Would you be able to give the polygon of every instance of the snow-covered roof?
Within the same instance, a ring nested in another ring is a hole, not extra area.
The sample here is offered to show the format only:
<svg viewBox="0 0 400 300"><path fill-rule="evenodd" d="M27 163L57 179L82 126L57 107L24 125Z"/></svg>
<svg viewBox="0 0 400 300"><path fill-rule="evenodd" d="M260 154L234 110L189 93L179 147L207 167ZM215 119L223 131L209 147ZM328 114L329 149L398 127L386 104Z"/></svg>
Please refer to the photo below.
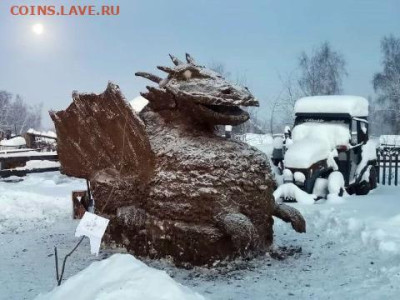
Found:
<svg viewBox="0 0 400 300"><path fill-rule="evenodd" d="M30 133L38 135L43 135L45 136L57 138L57 136L55 132L50 130L48 131L38 131L32 128L31 128L26 132L29 133Z"/></svg>
<svg viewBox="0 0 400 300"><path fill-rule="evenodd" d="M295 106L295 113L346 113L351 115L355 117L363 117L368 116L368 102L365 98L357 96L336 95L334 96L319 96L305 97L300 99L296 101Z"/></svg>
<svg viewBox="0 0 400 300"><path fill-rule="evenodd" d="M12 138L8 140L5 139L0 141L0 146L16 147L21 146L27 145L26 144L26 142L24 138L20 136L18 136L13 138Z"/></svg>
<svg viewBox="0 0 400 300"><path fill-rule="evenodd" d="M141 96L139 96L133 99L133 100L129 102L131 106L134 110L137 113L141 112L148 103L149 101L145 98Z"/></svg>

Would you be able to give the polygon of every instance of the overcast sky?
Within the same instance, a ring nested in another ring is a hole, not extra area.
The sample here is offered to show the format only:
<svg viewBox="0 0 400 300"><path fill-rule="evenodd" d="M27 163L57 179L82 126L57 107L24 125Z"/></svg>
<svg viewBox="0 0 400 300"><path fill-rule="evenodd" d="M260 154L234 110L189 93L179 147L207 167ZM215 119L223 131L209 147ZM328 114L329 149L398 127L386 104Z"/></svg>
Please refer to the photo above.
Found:
<svg viewBox="0 0 400 300"><path fill-rule="evenodd" d="M156 65L170 65L168 53L183 57L185 52L190 52L198 62L205 65L215 62L223 62L233 76L246 77L247 85L264 106L280 92L281 84L278 74L284 76L296 68L298 56L303 50L310 51L324 41L329 41L336 50L342 52L348 64L347 68L349 75L345 80L345 93L366 96L372 95L371 79L374 73L380 69L380 41L383 36L393 34L400 37L400 0L336 0L332 1L312 0L242 0L135 0L79 1L80 4L107 4L120 5L121 15L112 17L99 17L45 16L39 17L12 16L9 11L12 4L70 4L78 2L67 0L62 1L0 0L0 90L21 94L28 103L44 103L43 125L48 126L52 123L45 112L50 109L64 109L70 104L72 90L98 93L105 89L108 79L118 83L127 99L133 99L150 82L132 75L137 71L156 71ZM34 35L30 27L37 22L43 23L45 32L40 36Z"/></svg>

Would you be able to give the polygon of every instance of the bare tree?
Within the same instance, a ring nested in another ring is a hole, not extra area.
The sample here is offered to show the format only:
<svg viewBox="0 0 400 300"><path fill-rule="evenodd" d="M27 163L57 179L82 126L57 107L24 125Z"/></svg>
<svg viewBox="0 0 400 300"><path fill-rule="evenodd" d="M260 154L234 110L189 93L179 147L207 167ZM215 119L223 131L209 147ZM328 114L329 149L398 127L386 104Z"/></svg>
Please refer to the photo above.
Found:
<svg viewBox="0 0 400 300"><path fill-rule="evenodd" d="M23 100L21 96L18 95L17 94L13 100L12 94L5 91L0 91L0 130L10 130L15 132L15 134L21 134L25 132L30 128L39 128L41 121L41 115L42 105L30 106L26 104Z"/></svg>
<svg viewBox="0 0 400 300"><path fill-rule="evenodd" d="M224 77L225 78L229 78L231 77L231 73L230 72L226 70L225 64L222 64L224 63L213 61L209 66L210 69L218 73Z"/></svg>
<svg viewBox="0 0 400 300"><path fill-rule="evenodd" d="M12 95L9 93L5 91L0 91L0 129L1 129L5 130L8 125L9 112L10 108L10 104L12 100Z"/></svg>
<svg viewBox="0 0 400 300"><path fill-rule="evenodd" d="M277 97L271 104L271 116L269 120L269 128L272 134L277 130L281 132L284 126L293 124L294 120L294 106L296 101L300 98L305 96L324 95L332 95L342 93L342 79L347 73L345 67L346 63L342 55L332 49L328 42L323 42L320 47L315 50L309 55L304 52L299 56L299 67L283 78L279 73L278 75L282 85L282 89Z"/></svg>
<svg viewBox="0 0 400 300"><path fill-rule="evenodd" d="M382 39L381 44L381 48L383 56L383 71L375 74L373 80L374 91L378 94L378 102L380 105L385 107L386 115L392 115L392 117L385 120L390 123L395 134L400 134L400 38L397 38L391 35Z"/></svg>
<svg viewBox="0 0 400 300"><path fill-rule="evenodd" d="M341 53L333 50L328 42L324 42L320 47L313 51L313 52L310 56L304 52L300 55L299 62L299 66L301 71L301 75L298 83L304 95L308 96L321 95L327 95L342 94L342 77L347 75L346 68L346 63Z"/></svg>
<svg viewBox="0 0 400 300"><path fill-rule="evenodd" d="M298 84L297 74L296 74L295 70L283 77L280 73L278 76L282 84L282 87L276 98L270 102L270 116L268 121L269 125L267 126L272 134L276 132L282 133L285 126L287 125L291 126L294 122L294 106L296 101L304 95L301 90Z"/></svg>

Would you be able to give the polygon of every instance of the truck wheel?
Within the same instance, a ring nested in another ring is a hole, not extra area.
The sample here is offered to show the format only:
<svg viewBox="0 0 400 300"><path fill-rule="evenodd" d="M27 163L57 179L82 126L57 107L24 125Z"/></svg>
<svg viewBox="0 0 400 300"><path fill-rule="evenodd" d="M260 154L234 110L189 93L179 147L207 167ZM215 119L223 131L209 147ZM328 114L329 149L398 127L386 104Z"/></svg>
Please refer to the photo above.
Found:
<svg viewBox="0 0 400 300"><path fill-rule="evenodd" d="M369 180L370 188L371 190L376 188L377 186L377 173L376 168L375 166L371 166L370 171Z"/></svg>
<svg viewBox="0 0 400 300"><path fill-rule="evenodd" d="M371 165L369 169L369 177L368 182L364 180L365 181L360 182L356 187L355 185L355 191L356 195L366 195L370 192L368 191L375 189L377 186L377 174L376 169L375 167Z"/></svg>
<svg viewBox="0 0 400 300"><path fill-rule="evenodd" d="M365 181L363 181L358 184L358 185L355 186L355 194L358 195L366 195L368 194L370 190L370 186L369 182Z"/></svg>
<svg viewBox="0 0 400 300"><path fill-rule="evenodd" d="M281 160L272 158L271 160L274 166L278 166L280 162L280 161Z"/></svg>

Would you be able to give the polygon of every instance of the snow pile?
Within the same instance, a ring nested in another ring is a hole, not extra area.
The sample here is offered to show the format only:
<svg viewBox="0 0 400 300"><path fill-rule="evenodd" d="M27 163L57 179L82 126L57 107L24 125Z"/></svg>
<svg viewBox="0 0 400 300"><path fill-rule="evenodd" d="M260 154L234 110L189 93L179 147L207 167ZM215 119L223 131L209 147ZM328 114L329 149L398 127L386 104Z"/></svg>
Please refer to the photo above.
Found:
<svg viewBox="0 0 400 300"><path fill-rule="evenodd" d="M58 168L60 167L60 163L56 161L40 160L29 160L31 161L27 161L25 166L23 167L18 167L14 169L21 170L26 170L26 169L30 170L34 169L51 168Z"/></svg>
<svg viewBox="0 0 400 300"><path fill-rule="evenodd" d="M369 245L373 247L383 253L389 254L393 254L400 255L400 213L394 216L380 222L377 228L367 228L361 233L361 237L364 244Z"/></svg>
<svg viewBox="0 0 400 300"><path fill-rule="evenodd" d="M300 99L296 101L294 111L295 109L295 113L346 113L352 116L357 117L364 117L368 116L368 101L364 98L356 96L347 96L341 95L339 96L321 96L305 97Z"/></svg>
<svg viewBox="0 0 400 300"><path fill-rule="evenodd" d="M293 142L289 147L285 155L285 165L290 168L298 168L302 169L307 168L316 162L330 158L336 147L340 145L349 145L350 135L349 128L344 124L310 122L298 125L294 128L292 136Z"/></svg>
<svg viewBox="0 0 400 300"><path fill-rule="evenodd" d="M298 203L305 204L314 204L316 197L315 195L311 195L305 192L295 185L296 184L290 183L286 183L281 185L274 191L273 195L276 201L279 202L286 198L289 199L295 199Z"/></svg>
<svg viewBox="0 0 400 300"><path fill-rule="evenodd" d="M316 196L325 198L328 193L328 179L322 178L317 178L314 185L312 194L316 195Z"/></svg>
<svg viewBox="0 0 400 300"><path fill-rule="evenodd" d="M91 300L95 299L110 300L120 299L139 300L204 300L205 298L186 287L176 282L164 271L157 270L146 265L132 256L127 254L116 254L102 261L92 263L89 267L69 279L59 287L47 294L36 297L35 300Z"/></svg>
<svg viewBox="0 0 400 300"><path fill-rule="evenodd" d="M39 156L39 157L44 155L44 152L39 152L35 150L29 149L15 149L17 150L7 151L0 151L0 156L1 158L16 157L26 157L28 156L32 158L35 157ZM57 152L56 151L52 151L50 152L45 152L46 155L55 157L57 154Z"/></svg>
<svg viewBox="0 0 400 300"><path fill-rule="evenodd" d="M24 180L20 182L10 182L0 181L0 233L15 232L19 232L41 227L51 224L57 220L71 218L72 212L71 191L78 189L86 189L85 182L81 180L74 179L61 175L57 172L44 173L39 176L32 174L26 176ZM15 179L16 181L22 179L10 177L7 181Z"/></svg>
<svg viewBox="0 0 400 300"><path fill-rule="evenodd" d="M327 197L328 202L333 203L341 203L344 201L343 197L339 196L340 193L344 193L345 189L345 182L342 174L338 171L334 171L329 175L328 180L328 189L329 193Z"/></svg>
<svg viewBox="0 0 400 300"><path fill-rule="evenodd" d="M348 125L340 123L326 123L308 122L296 126L293 130L292 138L294 142L305 139L323 139L326 144L332 149L339 145L348 145L350 138L350 133Z"/></svg>
<svg viewBox="0 0 400 300"><path fill-rule="evenodd" d="M256 148L265 153L269 156L272 154L273 148L273 144L274 142L272 137L271 134L262 134L249 133L245 134L245 141L250 145Z"/></svg>
<svg viewBox="0 0 400 300"><path fill-rule="evenodd" d="M251 133L247 133L245 134L246 138L246 142L247 142L252 145L268 145L272 144L273 140L271 134L261 134Z"/></svg>
<svg viewBox="0 0 400 300"><path fill-rule="evenodd" d="M142 96L139 96L133 99L133 100L129 102L131 106L136 113L140 113L146 106L149 102L147 99Z"/></svg>
<svg viewBox="0 0 400 300"><path fill-rule="evenodd" d="M374 140L368 140L366 144L362 146L362 158L360 164L357 166L356 175L359 175L363 169L368 163L370 161L375 160L377 159L377 155L376 151L377 147L377 142ZM369 174L365 174L368 175L367 179L368 177L369 179Z"/></svg>
<svg viewBox="0 0 400 300"><path fill-rule="evenodd" d="M381 135L379 139L380 146L385 146L400 147L400 135Z"/></svg>
<svg viewBox="0 0 400 300"><path fill-rule="evenodd" d="M303 185L306 179L305 175L301 172L295 172L294 175L294 181L297 183L303 183Z"/></svg>
<svg viewBox="0 0 400 300"><path fill-rule="evenodd" d="M344 180L342 173L338 171L335 171L331 173L328 178L328 190L330 194L334 194L338 195L342 189L343 191L345 183Z"/></svg>
<svg viewBox="0 0 400 300"><path fill-rule="evenodd" d="M280 136L273 138L273 145L274 149L282 149L283 147L284 142L284 138Z"/></svg>
<svg viewBox="0 0 400 300"><path fill-rule="evenodd" d="M7 140L5 139L0 141L0 146L7 147L7 148L11 147L15 147L16 148L21 147L26 145L26 142L24 138L20 136L18 136Z"/></svg>
<svg viewBox="0 0 400 300"><path fill-rule="evenodd" d="M283 172L282 176L283 182L293 182L294 176L293 178L293 173L288 169L284 169Z"/></svg>

